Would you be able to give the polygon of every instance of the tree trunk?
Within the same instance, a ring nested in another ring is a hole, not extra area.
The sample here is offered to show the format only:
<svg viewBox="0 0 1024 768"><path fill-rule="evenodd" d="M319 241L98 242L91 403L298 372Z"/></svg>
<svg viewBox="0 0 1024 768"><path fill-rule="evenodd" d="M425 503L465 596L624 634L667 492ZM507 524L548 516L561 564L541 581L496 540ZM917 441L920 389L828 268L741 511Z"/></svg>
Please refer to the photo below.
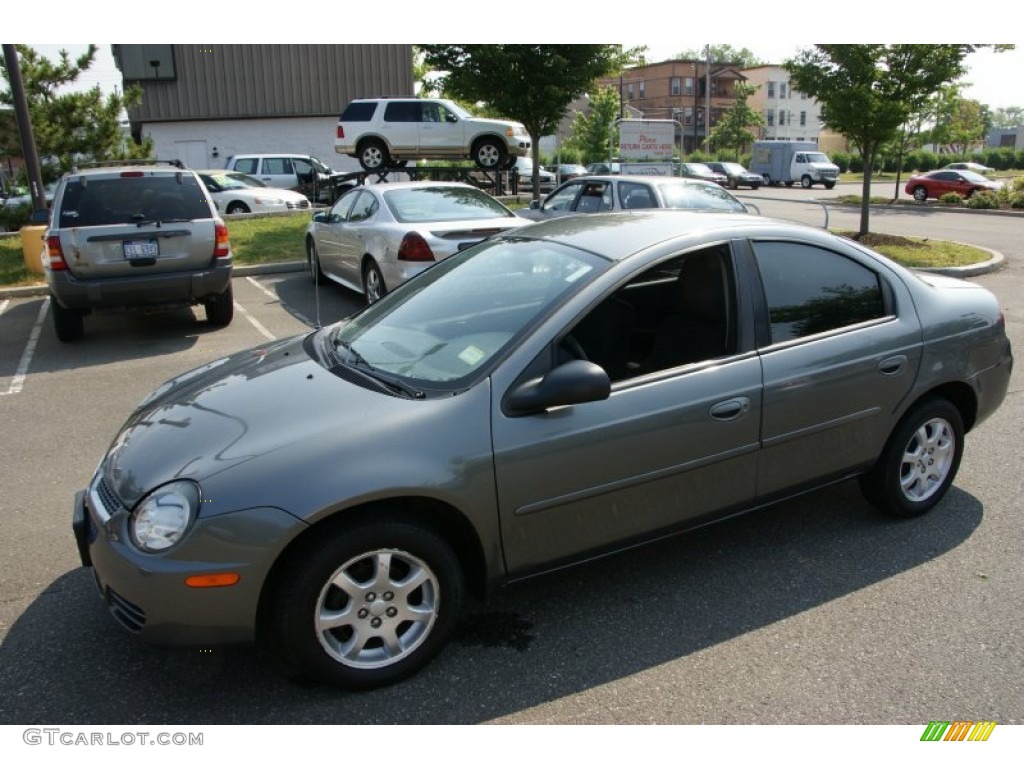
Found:
<svg viewBox="0 0 1024 768"><path fill-rule="evenodd" d="M870 200L871 184L875 154L875 149L873 147L864 154L864 167L863 172L861 212L859 235L863 236L869 233Z"/></svg>

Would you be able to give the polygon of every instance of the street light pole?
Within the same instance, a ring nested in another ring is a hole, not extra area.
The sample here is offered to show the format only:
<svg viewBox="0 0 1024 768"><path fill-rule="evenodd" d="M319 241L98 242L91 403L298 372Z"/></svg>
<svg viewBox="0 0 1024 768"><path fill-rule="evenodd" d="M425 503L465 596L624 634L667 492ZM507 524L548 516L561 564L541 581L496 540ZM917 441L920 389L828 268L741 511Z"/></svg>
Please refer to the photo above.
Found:
<svg viewBox="0 0 1024 768"><path fill-rule="evenodd" d="M21 143L28 178L33 212L47 207L37 150L25 93L16 46L12 44L2 44Z"/></svg>

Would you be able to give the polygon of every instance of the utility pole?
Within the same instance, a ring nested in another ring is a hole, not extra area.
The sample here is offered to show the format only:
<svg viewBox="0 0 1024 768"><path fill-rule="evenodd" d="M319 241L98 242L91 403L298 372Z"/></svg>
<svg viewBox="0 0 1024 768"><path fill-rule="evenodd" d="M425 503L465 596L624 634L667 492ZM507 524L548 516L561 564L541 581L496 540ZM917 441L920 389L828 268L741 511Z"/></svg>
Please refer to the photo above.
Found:
<svg viewBox="0 0 1024 768"><path fill-rule="evenodd" d="M711 58L711 52L710 43L706 47L706 93L705 116L705 131L704 135L705 141L705 149L707 149L707 143L710 136L711 93L711 80L710 76L712 59Z"/></svg>
<svg viewBox="0 0 1024 768"><path fill-rule="evenodd" d="M19 132L28 178L33 211L47 208L39 161L20 69L20 65L15 44L3 44L4 57L11 89Z"/></svg>

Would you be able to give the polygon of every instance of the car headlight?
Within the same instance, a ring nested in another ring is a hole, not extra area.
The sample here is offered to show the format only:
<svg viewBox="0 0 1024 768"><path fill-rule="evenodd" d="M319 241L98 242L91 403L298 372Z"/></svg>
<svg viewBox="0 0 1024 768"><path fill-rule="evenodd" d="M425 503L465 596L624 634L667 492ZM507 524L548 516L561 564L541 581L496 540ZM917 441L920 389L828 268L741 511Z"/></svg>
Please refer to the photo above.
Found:
<svg viewBox="0 0 1024 768"><path fill-rule="evenodd" d="M200 494L198 486L192 481L176 481L158 488L145 497L132 512L129 524L129 530L132 541L142 551L151 553L165 550L177 543L185 534L194 520L199 508Z"/></svg>

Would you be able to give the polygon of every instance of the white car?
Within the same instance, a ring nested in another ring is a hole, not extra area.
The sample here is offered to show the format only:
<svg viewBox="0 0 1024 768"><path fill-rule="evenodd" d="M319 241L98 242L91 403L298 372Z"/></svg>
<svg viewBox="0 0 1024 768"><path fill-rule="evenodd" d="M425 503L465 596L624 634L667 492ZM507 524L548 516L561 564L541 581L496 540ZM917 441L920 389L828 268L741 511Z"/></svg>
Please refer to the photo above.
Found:
<svg viewBox="0 0 1024 768"><path fill-rule="evenodd" d="M220 212L230 215L249 213L271 213L310 208L310 202L305 195L291 190L269 187L257 179L240 172L210 169L197 171Z"/></svg>
<svg viewBox="0 0 1024 768"><path fill-rule="evenodd" d="M516 158L528 155L531 147L530 137L522 123L475 117L455 103L444 99L424 99L409 97L388 99L357 99L350 102L339 117L335 142L335 152L356 158L365 171L380 171L418 159L472 159L478 167L485 169L509 168Z"/></svg>

